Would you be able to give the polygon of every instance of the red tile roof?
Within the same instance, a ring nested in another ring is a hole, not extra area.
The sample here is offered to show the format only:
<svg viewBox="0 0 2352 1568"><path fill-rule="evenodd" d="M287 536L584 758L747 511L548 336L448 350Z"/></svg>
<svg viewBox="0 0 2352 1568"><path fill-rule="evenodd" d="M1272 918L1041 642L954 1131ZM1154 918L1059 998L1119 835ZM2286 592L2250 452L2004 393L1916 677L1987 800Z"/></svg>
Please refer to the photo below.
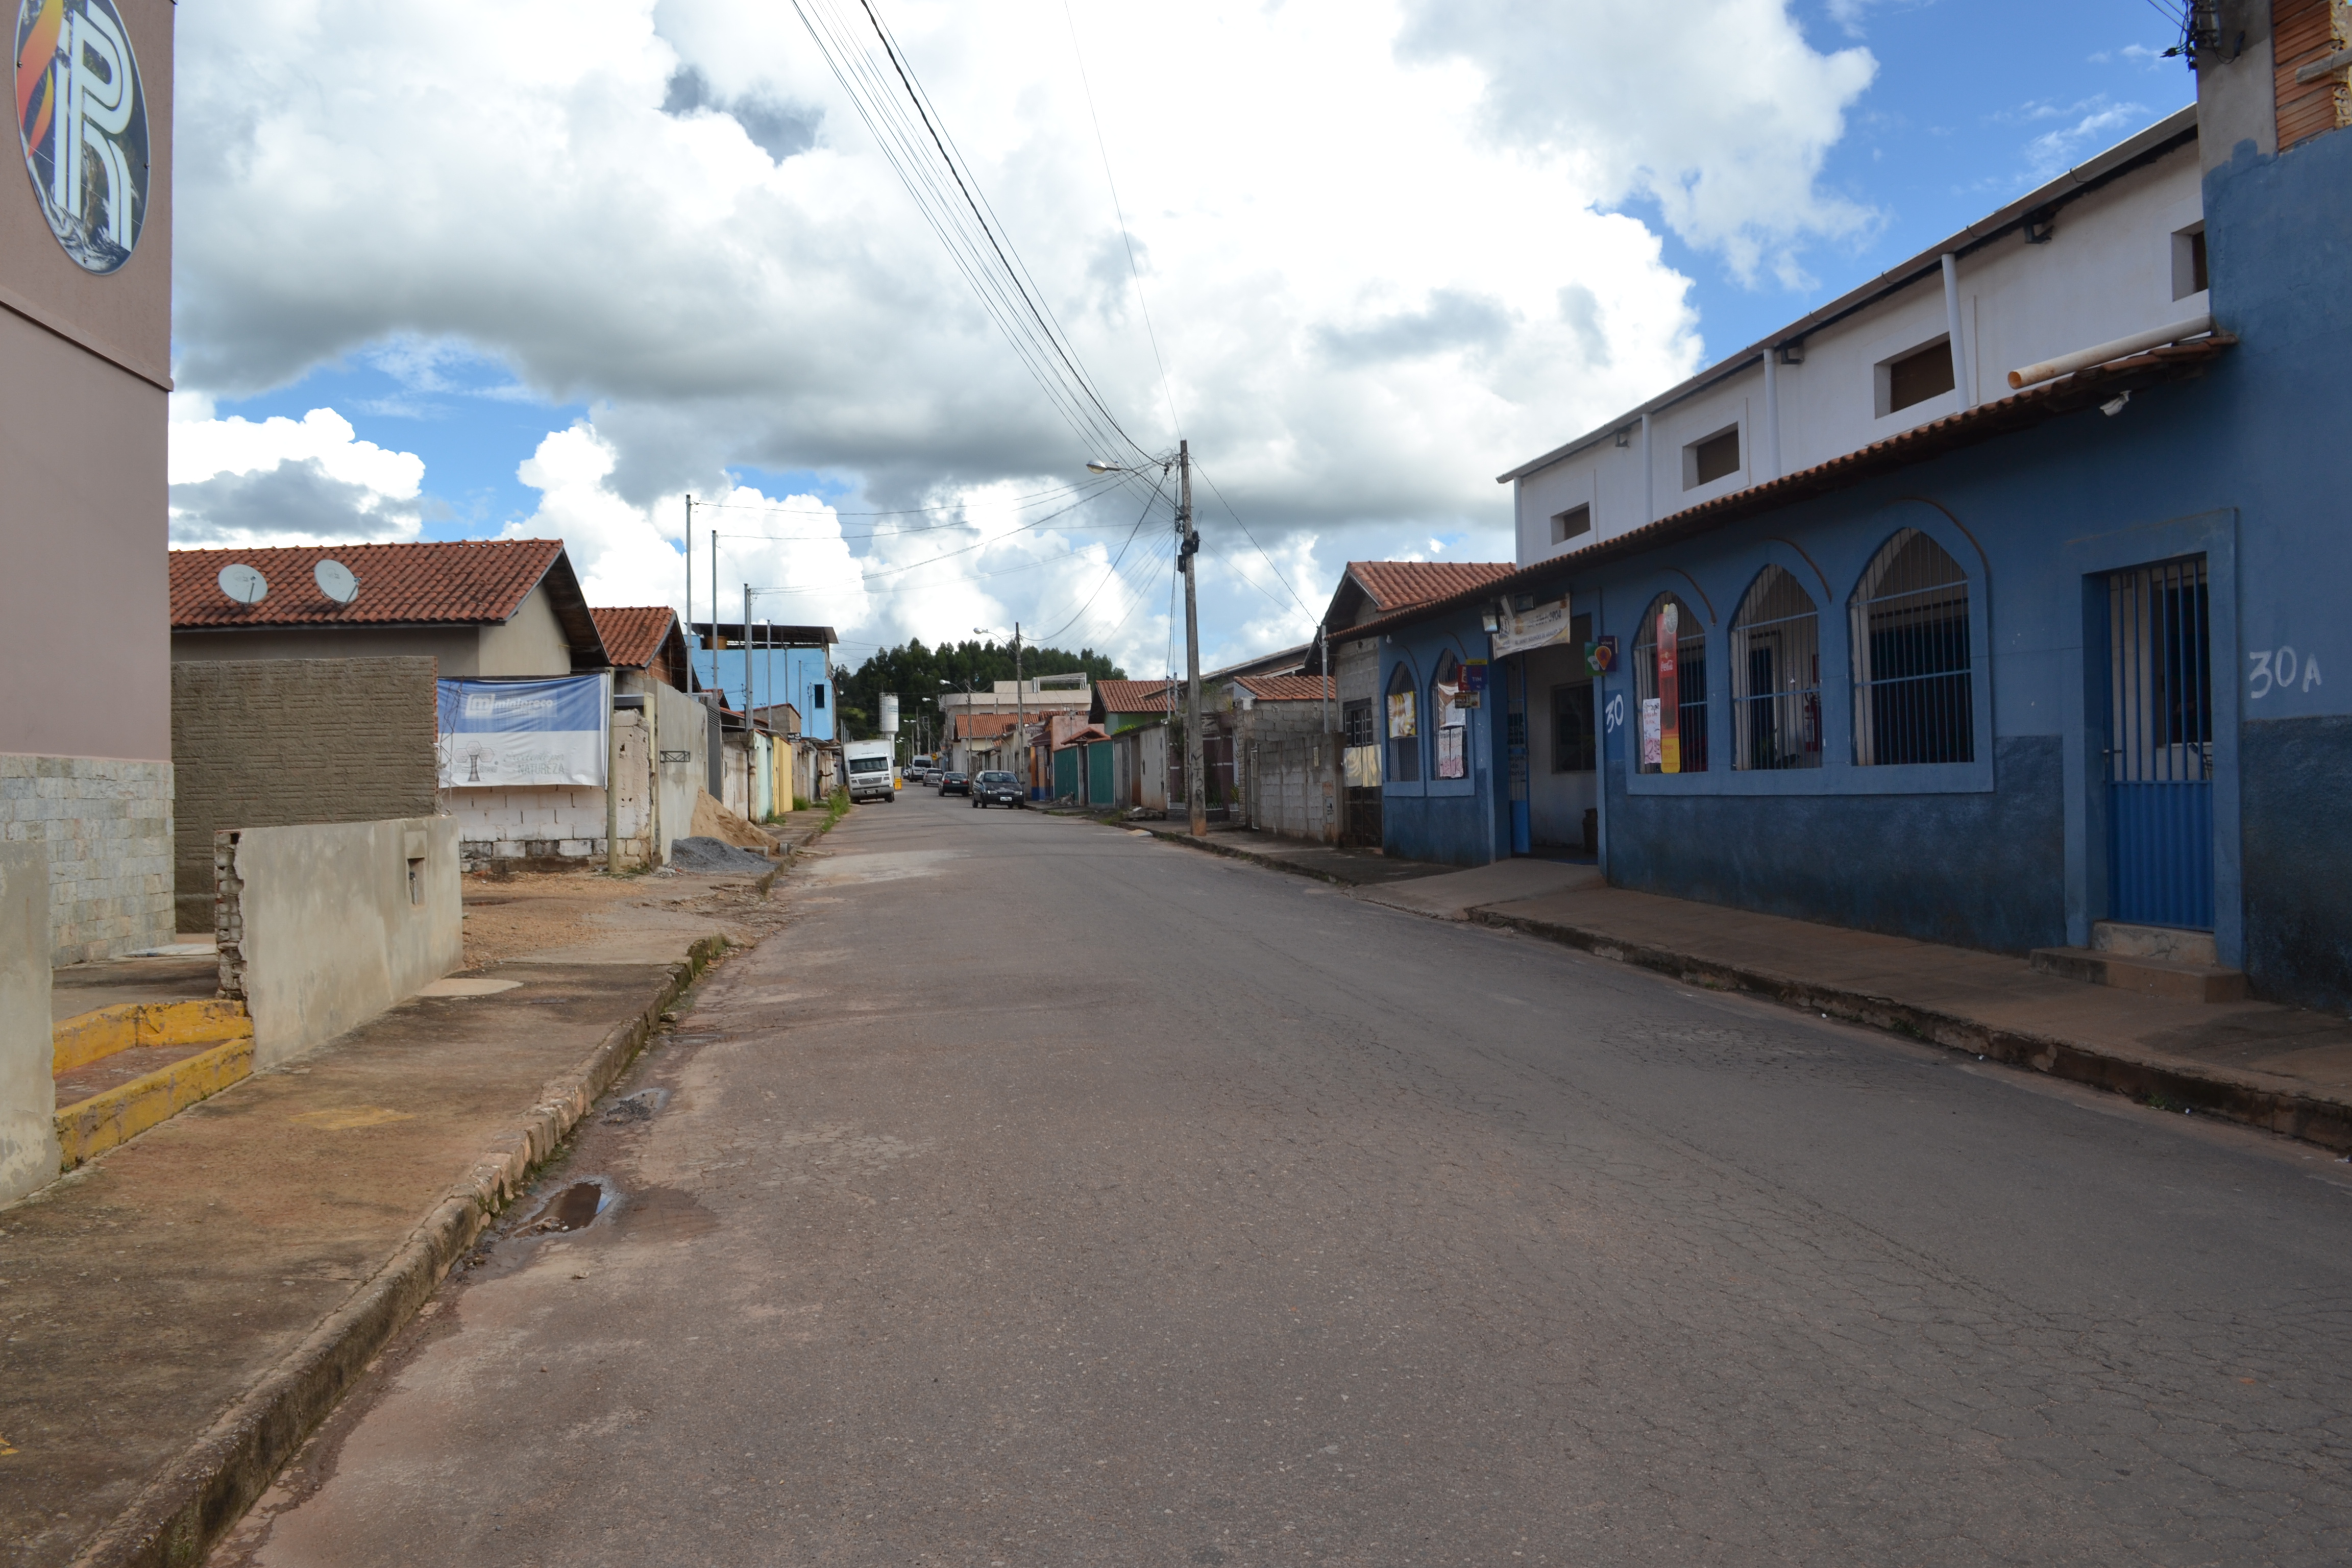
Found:
<svg viewBox="0 0 2352 1568"><path fill-rule="evenodd" d="M653 663L677 624L677 613L667 605L652 606L592 607L590 611L614 666L623 668L644 668Z"/></svg>
<svg viewBox="0 0 2352 1568"><path fill-rule="evenodd" d="M1354 576L1382 614L1475 589L1513 572L1512 563L1385 561L1349 562L1347 571Z"/></svg>
<svg viewBox="0 0 2352 1568"><path fill-rule="evenodd" d="M509 619L564 552L560 540L444 542L277 548L174 550L170 552L172 625L175 628L348 625L495 624ZM220 591L217 574L230 563L248 564L262 574L268 588L265 598L252 605L240 605ZM319 590L312 571L323 560L340 561L358 578L359 591L351 605L338 605Z"/></svg>
<svg viewBox="0 0 2352 1568"><path fill-rule="evenodd" d="M956 736L970 738L1000 736L1012 733L1018 717L1013 713L978 713L956 712L950 715Z"/></svg>
<svg viewBox="0 0 2352 1568"><path fill-rule="evenodd" d="M1095 683L1095 707L1104 714L1172 711L1172 697L1179 688L1165 680L1139 680L1102 679Z"/></svg>
<svg viewBox="0 0 2352 1568"><path fill-rule="evenodd" d="M1235 684L1244 688L1258 700L1267 701L1322 701L1330 692L1330 683L1328 678L1317 676L1280 675L1276 676L1248 676L1237 678Z"/></svg>

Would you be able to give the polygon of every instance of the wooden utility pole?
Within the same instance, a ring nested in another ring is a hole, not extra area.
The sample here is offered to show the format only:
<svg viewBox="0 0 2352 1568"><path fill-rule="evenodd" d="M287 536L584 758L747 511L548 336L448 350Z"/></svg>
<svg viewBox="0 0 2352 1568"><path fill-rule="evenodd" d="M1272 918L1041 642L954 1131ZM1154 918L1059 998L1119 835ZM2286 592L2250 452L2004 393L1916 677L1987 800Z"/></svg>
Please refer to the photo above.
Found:
<svg viewBox="0 0 2352 1568"><path fill-rule="evenodd" d="M1016 720L1012 759L1016 775L1020 782L1024 803L1028 799L1029 775L1025 759L1025 699L1022 685L1021 637L1020 623L1015 621L1013 640L1015 671Z"/></svg>
<svg viewBox="0 0 2352 1568"><path fill-rule="evenodd" d="M1193 526L1192 495L1189 459L1189 439L1179 442L1180 495L1177 521L1180 562L1184 582L1187 668L1185 760L1190 834L1197 837L1205 836L1207 826L1202 719L1202 693L1196 597L1195 560L1200 537Z"/></svg>

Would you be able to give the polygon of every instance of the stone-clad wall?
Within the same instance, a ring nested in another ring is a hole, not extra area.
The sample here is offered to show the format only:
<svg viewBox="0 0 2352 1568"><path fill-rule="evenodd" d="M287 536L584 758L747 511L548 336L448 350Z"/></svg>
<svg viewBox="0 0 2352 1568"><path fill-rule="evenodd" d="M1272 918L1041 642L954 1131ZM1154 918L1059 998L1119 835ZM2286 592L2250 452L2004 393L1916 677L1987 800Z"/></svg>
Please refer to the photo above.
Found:
<svg viewBox="0 0 2352 1568"><path fill-rule="evenodd" d="M173 931L173 767L169 763L0 754L0 840L42 844L49 858L51 962L59 964L107 958L171 942Z"/></svg>
<svg viewBox="0 0 2352 1568"><path fill-rule="evenodd" d="M431 657L183 662L173 665L173 747L178 790L175 853L179 930L208 932L214 929L214 834L216 829L371 821L433 816L436 810L436 663Z"/></svg>

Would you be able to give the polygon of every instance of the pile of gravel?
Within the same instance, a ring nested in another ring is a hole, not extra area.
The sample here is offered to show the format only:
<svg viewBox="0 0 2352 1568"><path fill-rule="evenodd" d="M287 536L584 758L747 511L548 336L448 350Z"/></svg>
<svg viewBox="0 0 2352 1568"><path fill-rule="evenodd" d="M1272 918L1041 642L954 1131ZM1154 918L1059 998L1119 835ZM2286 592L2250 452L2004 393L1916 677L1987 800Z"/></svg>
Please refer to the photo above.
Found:
<svg viewBox="0 0 2352 1568"><path fill-rule="evenodd" d="M713 873L734 872L764 873L772 868L775 863L758 852L735 846L715 837L694 837L674 840L671 846L671 863L678 870Z"/></svg>

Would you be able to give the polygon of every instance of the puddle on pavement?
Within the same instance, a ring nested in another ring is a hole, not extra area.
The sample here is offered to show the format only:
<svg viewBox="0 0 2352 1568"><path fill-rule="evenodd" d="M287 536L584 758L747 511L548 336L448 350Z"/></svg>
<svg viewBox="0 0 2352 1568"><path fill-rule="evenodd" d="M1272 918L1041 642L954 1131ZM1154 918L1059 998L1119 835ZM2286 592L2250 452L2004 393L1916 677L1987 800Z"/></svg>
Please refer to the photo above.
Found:
<svg viewBox="0 0 2352 1568"><path fill-rule="evenodd" d="M618 1100L609 1106L601 1119L607 1125L640 1125L648 1121L667 1105L669 1090L663 1088L649 1088Z"/></svg>
<svg viewBox="0 0 2352 1568"><path fill-rule="evenodd" d="M611 1201L611 1192L600 1179L576 1181L560 1191L543 1208L525 1234L541 1234L577 1231L593 1223Z"/></svg>

